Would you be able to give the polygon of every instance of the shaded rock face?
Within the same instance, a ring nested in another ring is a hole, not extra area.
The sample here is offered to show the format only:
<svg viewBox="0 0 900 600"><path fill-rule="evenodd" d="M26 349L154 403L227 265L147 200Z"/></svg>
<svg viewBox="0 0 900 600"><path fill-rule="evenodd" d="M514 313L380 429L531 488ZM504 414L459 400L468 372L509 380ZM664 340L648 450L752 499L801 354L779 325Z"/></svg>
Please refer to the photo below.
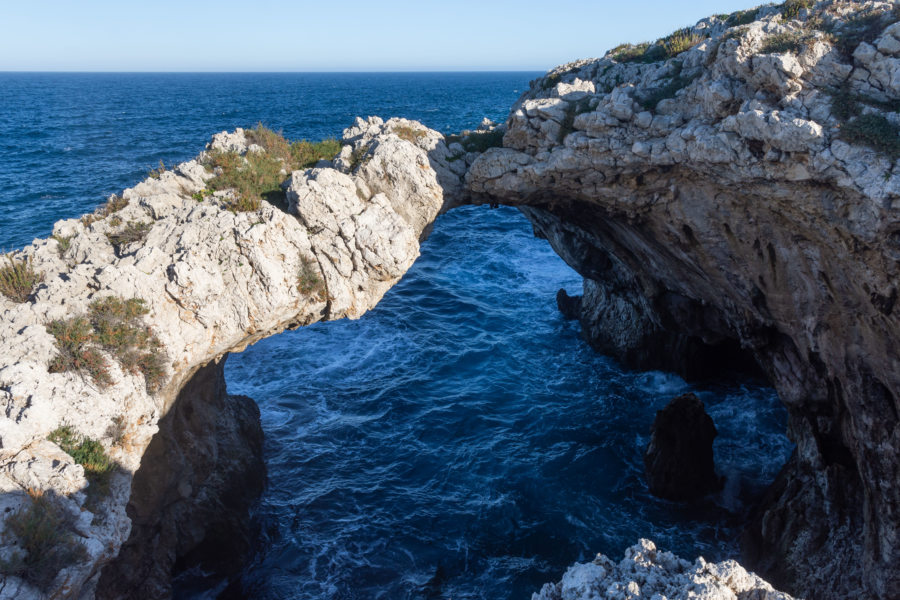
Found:
<svg viewBox="0 0 900 600"><path fill-rule="evenodd" d="M651 438L644 454L645 471L650 491L653 495L666 499L678 501L694 501L721 489L723 480L715 474L713 454L713 441L718 433L701 400L691 392L675 398L662 410L658 411L651 429Z"/></svg>
<svg viewBox="0 0 900 600"><path fill-rule="evenodd" d="M174 405L159 424L159 431L144 453L140 469L135 473L127 513L131 520L131 533L116 559L102 569L96 592L96 598L131 598L136 599L167 598L171 596L171 578L177 562L182 566L197 564L226 576L235 574L252 545L253 531L248 512L265 485L265 466L262 453L263 436L257 406L251 398L227 395L223 371L225 359L201 367L182 389Z"/></svg>
<svg viewBox="0 0 900 600"><path fill-rule="evenodd" d="M637 366L683 369L684 364L752 356L778 391L789 413L789 435L798 446L760 508L746 535L747 556L776 583L803 596L830 599L865 597L888 599L900 597L900 363L900 318L896 309L900 230L900 169L894 156L846 135L847 123L826 91L844 86L864 101L862 110L881 123L898 122L890 108L900 97L900 58L896 7L888 2L820 2L791 22L777 6L763 7L751 24L734 28L712 16L691 29L701 41L675 59L619 63L611 56L564 65L535 82L511 112L503 148L490 149L475 161L465 177L474 202L517 205L560 255L585 278L580 320L593 345ZM883 15L872 42L862 42L850 56L819 28L823 22L837 32L861 15ZM768 41L806 35L805 42L780 50Z"/></svg>

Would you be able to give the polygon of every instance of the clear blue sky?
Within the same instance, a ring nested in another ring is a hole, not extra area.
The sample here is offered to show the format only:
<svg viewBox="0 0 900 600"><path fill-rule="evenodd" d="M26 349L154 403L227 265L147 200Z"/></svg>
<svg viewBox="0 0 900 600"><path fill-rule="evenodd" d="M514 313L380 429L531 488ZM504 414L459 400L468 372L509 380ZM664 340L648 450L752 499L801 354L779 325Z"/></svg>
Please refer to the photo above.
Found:
<svg viewBox="0 0 900 600"><path fill-rule="evenodd" d="M367 1L211 0L2 0L0 11L3 33L0 37L0 70L109 71L331 71L452 70L544 70L573 59L599 56L617 43L654 39L711 14L728 12L753 6L752 0L641 1L507 0L412 1L408 0Z"/></svg>

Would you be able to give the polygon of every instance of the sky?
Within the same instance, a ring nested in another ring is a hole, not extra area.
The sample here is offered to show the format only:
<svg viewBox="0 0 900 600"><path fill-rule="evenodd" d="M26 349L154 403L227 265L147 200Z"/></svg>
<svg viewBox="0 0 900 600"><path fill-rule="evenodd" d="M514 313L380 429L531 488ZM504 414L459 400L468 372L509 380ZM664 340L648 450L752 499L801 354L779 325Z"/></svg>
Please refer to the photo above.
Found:
<svg viewBox="0 0 900 600"><path fill-rule="evenodd" d="M401 0L373 1L347 0L310 2L299 0L0 0L0 20L4 29L0 41L0 71L362 71L545 70L574 59L600 56L618 43L652 40L715 13L726 13L755 6L751 0L638 1L508 0Z"/></svg>

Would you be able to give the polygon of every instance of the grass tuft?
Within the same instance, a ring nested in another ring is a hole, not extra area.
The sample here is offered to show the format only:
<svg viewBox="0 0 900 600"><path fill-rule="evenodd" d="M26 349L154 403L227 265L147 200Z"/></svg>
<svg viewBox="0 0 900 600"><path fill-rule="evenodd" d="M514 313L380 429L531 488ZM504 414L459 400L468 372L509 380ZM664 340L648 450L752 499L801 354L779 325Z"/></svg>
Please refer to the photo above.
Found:
<svg viewBox="0 0 900 600"><path fill-rule="evenodd" d="M67 253L71 246L71 242L74 237L74 235L65 236L54 234L51 237L58 243L57 250L59 255L63 256Z"/></svg>
<svg viewBox="0 0 900 600"><path fill-rule="evenodd" d="M65 424L59 427L49 434L48 440L58 445L61 449L72 457L75 462L84 468L86 478L92 483L99 482L101 487L108 488L108 480L113 468L112 464L103 446L99 441L83 436L76 432L73 426Z"/></svg>
<svg viewBox="0 0 900 600"><path fill-rule="evenodd" d="M728 15L725 21L726 26L731 27L747 25L755 21L758 13L758 8L754 8L752 9L737 11Z"/></svg>
<svg viewBox="0 0 900 600"><path fill-rule="evenodd" d="M760 49L760 53L782 54L788 52L797 53L803 50L804 47L815 40L815 36L810 32L799 30L774 34L766 38Z"/></svg>
<svg viewBox="0 0 900 600"><path fill-rule="evenodd" d="M147 392L152 394L159 390L165 378L165 355L164 348L150 328L144 325L140 318L148 312L144 300L136 298L125 300L114 296L92 301L87 316L54 321L47 325L48 332L56 338L59 353L50 363L49 369L51 373L77 371L89 375L96 385L104 387L111 383L107 362L99 349L105 350L115 358L125 372L144 375Z"/></svg>
<svg viewBox="0 0 900 600"><path fill-rule="evenodd" d="M73 529L73 518L51 494L32 492L28 504L5 518L6 530L16 537L19 545L25 552L24 556L16 552L9 560L0 561L0 572L5 576L17 576L44 592L49 591L60 570L86 560L88 556L84 546L77 541Z"/></svg>
<svg viewBox="0 0 900 600"><path fill-rule="evenodd" d="M879 152L888 156L893 160L900 158L900 128L883 116L875 114L864 114L844 124L841 128L841 138L851 143L865 145Z"/></svg>
<svg viewBox="0 0 900 600"><path fill-rule="evenodd" d="M392 132L402 139L414 144L420 139L426 135L426 132L420 129L416 129L412 127L403 125L393 127Z"/></svg>
<svg viewBox="0 0 900 600"><path fill-rule="evenodd" d="M811 8L814 4L814 0L788 0L781 5L781 10L783 18L786 20L796 19L802 10Z"/></svg>
<svg viewBox="0 0 900 600"><path fill-rule="evenodd" d="M707 36L693 32L691 28L682 28L665 37L661 38L652 44L648 42L637 44L621 44L610 51L611 58L617 62L622 63L636 62L645 63L651 63L670 59L702 42Z"/></svg>
<svg viewBox="0 0 900 600"><path fill-rule="evenodd" d="M0 293L16 303L24 303L30 299L36 286L43 281L45 275L34 270L30 257L23 260L15 260L11 255L6 254L6 264L0 266Z"/></svg>
<svg viewBox="0 0 900 600"><path fill-rule="evenodd" d="M73 371L88 375L96 385L102 388L108 386L112 381L108 371L108 364L100 352L92 346L93 334L90 322L84 317L75 317L70 319L52 321L46 327L47 331L56 339L58 353L51 361L48 369L50 373L57 373Z"/></svg>
<svg viewBox="0 0 900 600"><path fill-rule="evenodd" d="M117 251L123 247L144 240L152 227L152 223L129 221L123 229L114 233L107 233L106 236L112 245L115 246Z"/></svg>
<svg viewBox="0 0 900 600"><path fill-rule="evenodd" d="M166 166L161 158L158 163L158 167L154 169L150 169L148 172L148 176L153 179L159 179L162 174L166 172Z"/></svg>
<svg viewBox="0 0 900 600"><path fill-rule="evenodd" d="M315 296L323 300L325 288L324 283L317 269L316 260L306 257L301 257L301 267L298 276L298 283L297 288L300 293L309 296Z"/></svg>
<svg viewBox="0 0 900 600"><path fill-rule="evenodd" d="M340 142L330 139L315 143L300 141L291 143L280 134L258 123L255 129L244 131L249 143L258 145L263 152L248 152L243 156L234 152L213 152L208 155L206 166L215 170L217 175L206 183L211 191L230 189L234 191L234 197L225 201L226 207L233 212L251 212L259 209L263 199L278 204L284 204L285 198L281 185L288 173L294 170L313 166L320 160L333 158L340 150Z"/></svg>
<svg viewBox="0 0 900 600"><path fill-rule="evenodd" d="M876 12L871 11L861 12L843 21L835 22L832 26L823 28L827 32L833 35L834 46L846 57L851 57L858 46L863 42L870 43L874 42L888 25L900 20L900 7L895 7L891 10Z"/></svg>

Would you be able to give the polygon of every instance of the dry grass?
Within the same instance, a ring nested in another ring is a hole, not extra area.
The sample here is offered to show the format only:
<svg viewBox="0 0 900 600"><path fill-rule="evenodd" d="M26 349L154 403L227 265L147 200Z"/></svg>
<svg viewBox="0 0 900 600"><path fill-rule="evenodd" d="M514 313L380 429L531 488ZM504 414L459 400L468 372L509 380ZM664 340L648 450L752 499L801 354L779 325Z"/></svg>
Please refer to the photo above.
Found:
<svg viewBox="0 0 900 600"><path fill-rule="evenodd" d="M206 166L216 171L216 176L207 183L210 190L233 190L234 197L225 201L226 207L234 212L245 212L258 210L263 199L278 204L284 204L284 193L281 186L287 174L294 170L313 166L320 160L333 158L340 149L340 142L330 139L315 143L301 141L292 143L279 134L259 123L255 129L245 131L245 136L250 144L257 144L263 152L249 152L242 156L233 152L214 152L209 154Z"/></svg>
<svg viewBox="0 0 900 600"><path fill-rule="evenodd" d="M106 236L112 245L115 246L117 251L127 245L144 240L152 227L152 223L148 223L133 221L129 221L123 229L117 232L107 233Z"/></svg>
<svg viewBox="0 0 900 600"><path fill-rule="evenodd" d="M16 303L24 303L30 299L36 286L43 281L45 275L34 270L30 257L23 260L17 260L7 253L6 257L6 264L0 266L0 293Z"/></svg>
<svg viewBox="0 0 900 600"><path fill-rule="evenodd" d="M136 298L125 300L115 297L106 297L90 304L88 315L53 321L47 325L48 332L56 338L58 353L48 366L51 373L75 371L88 375L97 386L106 388L111 382L107 362L100 350L104 350L115 358L123 370L129 373L143 375L148 393L156 393L165 379L165 355L164 348L150 328L143 324L141 319L148 311L143 300Z"/></svg>
<svg viewBox="0 0 900 600"><path fill-rule="evenodd" d="M30 490L30 498L25 506L5 518L6 530L16 537L19 547L25 552L24 556L17 552L8 560L0 561L0 572L5 576L17 576L45 592L49 591L60 570L86 560L88 556L84 546L77 541L73 526L74 519L60 504L52 494Z"/></svg>

